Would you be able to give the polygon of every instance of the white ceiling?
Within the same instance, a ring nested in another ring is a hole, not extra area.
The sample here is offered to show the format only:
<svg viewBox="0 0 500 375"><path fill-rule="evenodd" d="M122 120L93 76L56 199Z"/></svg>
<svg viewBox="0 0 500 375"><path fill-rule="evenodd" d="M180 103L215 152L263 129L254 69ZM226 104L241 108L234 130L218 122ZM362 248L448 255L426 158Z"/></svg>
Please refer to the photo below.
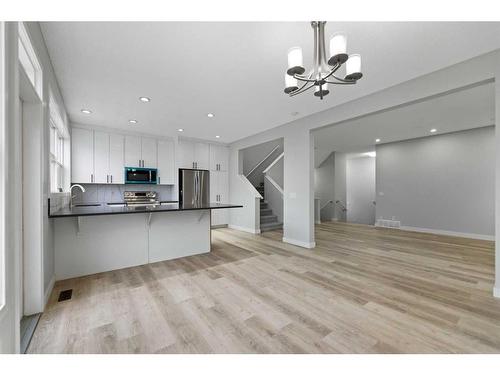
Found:
<svg viewBox="0 0 500 375"><path fill-rule="evenodd" d="M315 143L315 163L317 167L332 151L347 152L365 152L373 149L377 138L382 139L379 144L410 139L493 125L495 121L495 88L493 83L488 83L419 102L391 110L326 127L313 132ZM432 128L438 129L436 133L429 133Z"/></svg>
<svg viewBox="0 0 500 375"><path fill-rule="evenodd" d="M500 23L440 23L426 22L375 23L371 22L327 23L326 37L338 31L347 33L349 53L362 53L364 76L357 86L337 87L322 102L310 93L292 98L282 92L287 50L297 44L303 47L305 64L309 68L312 58L312 32L308 23L202 22L183 23L169 22L43 22L41 26L71 121L83 124L97 125L163 135L174 135L178 128L185 128L183 135L212 140L219 134L221 142L231 142L302 117L493 50L500 47ZM146 104L138 102L138 96L150 96L152 101ZM86 116L79 111L89 107L94 113ZM128 119L138 119L137 125L128 124ZM212 120L206 117L208 111L216 114ZM295 118L291 112L300 112Z"/></svg>

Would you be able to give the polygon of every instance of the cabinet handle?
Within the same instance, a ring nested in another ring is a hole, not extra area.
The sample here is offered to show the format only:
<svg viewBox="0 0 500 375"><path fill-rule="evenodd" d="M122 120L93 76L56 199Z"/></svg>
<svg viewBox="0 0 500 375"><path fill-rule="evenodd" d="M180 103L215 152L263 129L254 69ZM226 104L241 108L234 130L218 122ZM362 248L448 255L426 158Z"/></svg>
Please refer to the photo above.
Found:
<svg viewBox="0 0 500 375"><path fill-rule="evenodd" d="M94 182L93 174L91 174L91 182Z"/></svg>
<svg viewBox="0 0 500 375"><path fill-rule="evenodd" d="M193 161L192 163L192 167L194 170L195 166L195 163Z"/></svg>
<svg viewBox="0 0 500 375"><path fill-rule="evenodd" d="M107 183L109 183L109 175L107 175Z"/></svg>
<svg viewBox="0 0 500 375"><path fill-rule="evenodd" d="M161 184L161 177L158 177L158 184Z"/></svg>
<svg viewBox="0 0 500 375"><path fill-rule="evenodd" d="M111 174L111 183L113 183L113 176Z"/></svg>

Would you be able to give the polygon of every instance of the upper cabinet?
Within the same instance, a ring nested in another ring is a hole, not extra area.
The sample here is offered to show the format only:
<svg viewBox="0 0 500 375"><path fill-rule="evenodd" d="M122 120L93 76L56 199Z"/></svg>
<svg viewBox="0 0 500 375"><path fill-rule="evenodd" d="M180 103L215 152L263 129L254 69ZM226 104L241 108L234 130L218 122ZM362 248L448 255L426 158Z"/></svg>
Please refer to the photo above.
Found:
<svg viewBox="0 0 500 375"><path fill-rule="evenodd" d="M210 144L210 170L215 171L227 171L228 165L228 148L224 146Z"/></svg>
<svg viewBox="0 0 500 375"><path fill-rule="evenodd" d="M169 185L175 184L175 148L172 140L126 135L110 132L73 127L72 132L72 183L124 184L124 167L158 168L158 184Z"/></svg>
<svg viewBox="0 0 500 375"><path fill-rule="evenodd" d="M171 185L175 184L175 156L174 141L160 140L158 142L157 154L158 166L158 184L167 185Z"/></svg>
<svg viewBox="0 0 500 375"><path fill-rule="evenodd" d="M134 136L127 135L125 138L125 163L127 167L156 168L157 168L157 141L155 138Z"/></svg>
<svg viewBox="0 0 500 375"><path fill-rule="evenodd" d="M124 184L124 169L125 165L124 158L124 146L125 136L118 134L109 134L109 167L110 183L119 184Z"/></svg>
<svg viewBox="0 0 500 375"><path fill-rule="evenodd" d="M209 148L209 144L198 142L183 141L179 141L179 153L180 157L179 166L180 168L199 169L209 169L210 163Z"/></svg>
<svg viewBox="0 0 500 375"><path fill-rule="evenodd" d="M94 182L94 158L93 131L88 129L74 128L73 127L71 136L72 150L72 156L71 160L72 164L72 177L71 179L72 183L90 183Z"/></svg>
<svg viewBox="0 0 500 375"><path fill-rule="evenodd" d="M72 183L97 183L102 184L109 183L122 184L124 177L124 137L121 135L117 135L104 132L78 128L73 128L72 135Z"/></svg>

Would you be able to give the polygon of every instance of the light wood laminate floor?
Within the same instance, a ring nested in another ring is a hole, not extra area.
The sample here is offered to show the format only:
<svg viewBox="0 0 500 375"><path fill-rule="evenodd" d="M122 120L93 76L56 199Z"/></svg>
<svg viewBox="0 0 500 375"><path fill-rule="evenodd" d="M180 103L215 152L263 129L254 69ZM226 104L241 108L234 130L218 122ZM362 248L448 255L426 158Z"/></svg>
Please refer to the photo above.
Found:
<svg viewBox="0 0 500 375"><path fill-rule="evenodd" d="M422 353L500 353L500 301L492 296L494 272L494 243L490 242L338 223L316 225L316 249L309 250L281 243L282 231L253 235L229 229L214 230L212 235L213 249L211 253L63 281L56 284L46 311L41 318L29 348L30 353ZM59 291L73 287L73 299L57 303Z"/></svg>

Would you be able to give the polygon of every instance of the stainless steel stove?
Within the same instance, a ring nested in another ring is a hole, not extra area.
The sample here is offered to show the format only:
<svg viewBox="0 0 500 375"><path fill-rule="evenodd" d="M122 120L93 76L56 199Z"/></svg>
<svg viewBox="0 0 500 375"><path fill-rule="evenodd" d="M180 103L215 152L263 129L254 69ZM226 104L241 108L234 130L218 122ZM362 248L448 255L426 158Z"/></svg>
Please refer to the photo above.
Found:
<svg viewBox="0 0 500 375"><path fill-rule="evenodd" d="M155 206L160 205L157 192L153 191L124 191L124 200L127 206Z"/></svg>

